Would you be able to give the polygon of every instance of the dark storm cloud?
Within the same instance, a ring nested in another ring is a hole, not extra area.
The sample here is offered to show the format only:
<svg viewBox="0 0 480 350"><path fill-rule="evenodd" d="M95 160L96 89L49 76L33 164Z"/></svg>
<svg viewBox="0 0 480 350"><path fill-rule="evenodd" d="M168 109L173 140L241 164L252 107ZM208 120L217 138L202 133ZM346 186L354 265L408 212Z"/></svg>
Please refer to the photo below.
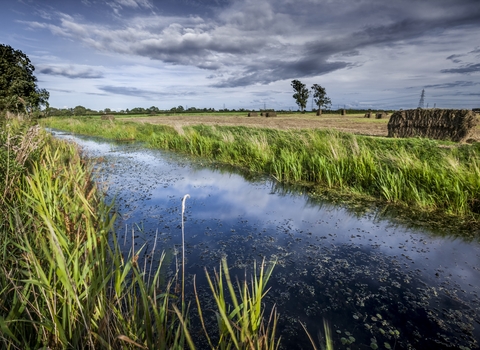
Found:
<svg viewBox="0 0 480 350"><path fill-rule="evenodd" d="M318 76L332 72L336 70L345 68L350 65L345 62L327 62L321 58L312 58L308 57L294 62L272 61L266 61L261 65L257 65L250 68L247 72L237 74L238 76L227 78L211 86L221 88L247 86L255 84L268 84L275 81L287 79L292 79L300 77Z"/></svg>
<svg viewBox="0 0 480 350"><path fill-rule="evenodd" d="M440 36L447 29L463 27L467 30L477 30L480 25L480 1L458 0L406 0L401 3L376 0L366 0L356 3L345 0L332 1L312 0L239 0L235 1L219 0L178 0L176 16L171 16L162 12L175 4L174 0L159 1L145 0L111 0L107 2L117 11L129 9L143 11L148 14L117 23L92 24L64 14L58 15L60 22L41 23L31 22L32 28L46 28L54 34L78 41L99 51L146 57L174 65L191 66L216 72L209 77L218 81L211 86L220 87L248 86L254 84L267 84L280 80L316 76L347 68L361 66L361 61L353 62L363 49L377 47L394 47L407 41L421 48L426 47L431 39ZM480 68L478 64L468 64L459 68L442 70L443 73L476 73ZM192 16L190 6L214 9L210 12ZM450 55L448 59L457 60L460 55ZM183 8L185 16L178 15Z"/></svg>
<svg viewBox="0 0 480 350"><path fill-rule="evenodd" d="M450 89L458 87L470 87L480 85L480 83L476 82L468 81L455 81L455 82L439 84L427 85L424 86L424 88L431 88L446 89Z"/></svg>
<svg viewBox="0 0 480 350"><path fill-rule="evenodd" d="M100 72L89 68L83 69L77 69L73 67L45 66L47 67L40 67L38 70L40 73L48 75L61 76L66 77L72 79L96 79L103 78L103 74Z"/></svg>
<svg viewBox="0 0 480 350"><path fill-rule="evenodd" d="M445 59L455 61L460 61L457 59L466 55L460 54L454 54L449 56Z"/></svg>
<svg viewBox="0 0 480 350"><path fill-rule="evenodd" d="M98 86L99 89L108 93L120 95L132 96L137 97L150 98L156 95L156 92L147 90L139 89L131 87L106 86Z"/></svg>
<svg viewBox="0 0 480 350"><path fill-rule="evenodd" d="M480 72L480 63L476 63L478 64L467 64L459 68L445 69L441 70L442 73L449 73L468 74L478 72Z"/></svg>

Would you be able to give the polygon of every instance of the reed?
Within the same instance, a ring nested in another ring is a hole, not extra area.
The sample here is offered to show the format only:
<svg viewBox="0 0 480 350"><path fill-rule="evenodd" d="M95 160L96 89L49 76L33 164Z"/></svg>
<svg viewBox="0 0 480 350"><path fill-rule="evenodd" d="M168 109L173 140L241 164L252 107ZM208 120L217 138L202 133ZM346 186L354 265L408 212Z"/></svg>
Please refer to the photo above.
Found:
<svg viewBox="0 0 480 350"><path fill-rule="evenodd" d="M197 304L202 325L210 345L212 349L262 349L269 350L278 349L280 345L280 339L276 339L276 330L278 317L274 306L266 324L265 321L262 300L266 293L266 285L272 273L275 263L270 264L265 270L265 261L262 262L258 276L255 262L253 275L249 287L246 280L242 284L236 280L240 298L237 298L237 292L230 276L228 266L225 258L223 258L218 272L215 270L212 278L206 270L207 279L217 306L217 332L218 344L214 346L205 325L202 309L197 295ZM224 293L226 288L228 291L228 295ZM231 305L226 300L232 300Z"/></svg>
<svg viewBox="0 0 480 350"><path fill-rule="evenodd" d="M174 150L245 168L252 171L270 174L280 181L291 182L308 182L320 188L339 190L347 194L358 194L370 196L387 202L413 207L430 212L434 211L461 217L477 222L480 211L480 182L479 178L480 149L479 145L461 145L425 139L391 139L375 137L357 136L332 130L295 130L285 131L242 127L208 126L201 125L182 128L182 134L170 127L116 122L116 128L135 129L136 139L147 142L150 147ZM82 124L92 124L79 127L80 120L70 120L50 119L44 122L50 126L82 133L82 128L89 128L89 134L98 134L99 128L96 121L87 121Z"/></svg>
<svg viewBox="0 0 480 350"><path fill-rule="evenodd" d="M2 218L0 230L0 347L10 349L31 348L134 349L196 349L189 331L190 325L189 305L184 293L185 257L182 253L182 287L181 298L173 291L177 278L162 282L161 270L166 255L156 251L156 242L149 256L160 255L158 264L153 268L145 263L142 270L137 260L144 247L124 255L112 228L115 218L109 205L105 204L101 194L91 179L92 167L80 157L78 149L73 145L57 141L37 129L14 123L2 129L0 153L9 157L0 166L1 173L11 180L1 183L1 192L10 194L2 197ZM235 331L245 348L251 348L244 339L252 339L259 344L279 344L275 339L276 315L272 314L268 325L264 325L262 299L271 268L264 272L263 263L258 277L254 276L252 292L243 284L240 305L236 302L236 308L242 311L242 318L229 314L235 324ZM182 205L182 241L184 242L183 214L185 209L185 195ZM225 338L218 346L224 348L232 342ZM214 294L215 299L227 308L227 303ZM224 261L222 273L229 274ZM229 289L233 292L230 279L228 280Z"/></svg>
<svg viewBox="0 0 480 350"><path fill-rule="evenodd" d="M74 146L53 140L39 133L43 146L37 158L32 151L29 156L30 168L23 167L13 183L8 182L9 192L15 192L7 201L1 196L8 210L2 211L2 225L0 229L0 294L0 342L2 348L132 348L136 347L153 349L184 348L188 342L188 336L172 307L170 288L172 282L160 285L160 273L163 255L149 283L145 282L146 268L143 272L137 264L138 251L124 258L112 230L114 216L91 180L91 167L87 166ZM24 149L13 147L5 152L12 152L12 163ZM24 141L29 129L19 130L18 143ZM12 164L6 163L1 172L11 172ZM113 242L111 246L108 239L113 234Z"/></svg>

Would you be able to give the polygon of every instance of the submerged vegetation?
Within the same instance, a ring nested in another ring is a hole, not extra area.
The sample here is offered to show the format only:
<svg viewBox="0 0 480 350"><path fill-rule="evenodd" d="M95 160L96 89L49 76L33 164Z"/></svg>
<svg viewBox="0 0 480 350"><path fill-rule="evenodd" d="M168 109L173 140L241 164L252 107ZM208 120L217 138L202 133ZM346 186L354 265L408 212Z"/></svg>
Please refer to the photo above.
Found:
<svg viewBox="0 0 480 350"><path fill-rule="evenodd" d="M83 134L100 136L113 139L134 139L146 142L150 147L175 150L229 164L246 168L250 171L268 173L280 181L309 183L314 186L312 192L321 193L329 190L349 195L376 198L386 202L424 212L435 212L450 217L456 217L473 229L478 226L480 210L480 144L465 145L422 139L396 139L361 136L330 130L295 130L285 131L270 129L201 125L178 128L156 125L115 122L104 122L93 119L49 119L44 121L46 126Z"/></svg>
<svg viewBox="0 0 480 350"><path fill-rule="evenodd" d="M159 263L150 275L151 267L139 268L137 260L142 248L135 250L134 244L127 257L122 253L112 229L115 218L110 206L105 204L101 193L91 180L91 166L82 159L78 149L73 145L58 141L50 137L37 126L11 119L2 122L0 133L0 189L2 193L0 207L0 343L2 348L12 349L47 348L134 349L194 349L195 345L189 332L190 320L188 301L178 297L179 271L170 281L162 282L160 272L164 255L154 247L149 254L159 256ZM267 268L262 264L259 272L254 274L251 285L239 284L236 288L230 280L227 264L224 260L214 278L210 279L213 296L218 306L218 335L207 335L212 348L261 349L276 349L279 344L275 334L277 316L273 313L265 324L262 300L273 265ZM226 300L223 288L228 288L233 307ZM235 299L235 290L240 292L240 302ZM211 339L218 339L218 346L214 347ZM197 295L197 304L200 311L200 301Z"/></svg>

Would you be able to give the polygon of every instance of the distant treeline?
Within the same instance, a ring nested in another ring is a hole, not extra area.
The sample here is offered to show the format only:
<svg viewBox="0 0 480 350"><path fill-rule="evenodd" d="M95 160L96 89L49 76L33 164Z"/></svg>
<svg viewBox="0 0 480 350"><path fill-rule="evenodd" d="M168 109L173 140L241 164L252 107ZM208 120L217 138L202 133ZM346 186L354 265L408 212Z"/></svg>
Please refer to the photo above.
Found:
<svg viewBox="0 0 480 350"><path fill-rule="evenodd" d="M214 108L202 108L190 107L186 109L182 106L174 107L168 110L162 110L157 107L153 106L149 108L138 107L118 111L114 111L108 108L101 110L94 110L81 106L77 106L74 108L62 108L62 109L50 107L45 111L45 116L89 116L106 114L119 115L136 115L140 114L151 115L178 113L186 114L187 113L214 113L237 112L251 112L274 111L274 109L247 109L243 108L237 109L230 109L226 108L217 110ZM365 113L367 110L363 109L345 109L347 114L357 114ZM275 110L277 113L284 114L300 112L300 110L296 111L288 110ZM342 109L329 109L322 111L325 113L341 113ZM373 112L386 110L369 110ZM310 112L317 112L315 110Z"/></svg>

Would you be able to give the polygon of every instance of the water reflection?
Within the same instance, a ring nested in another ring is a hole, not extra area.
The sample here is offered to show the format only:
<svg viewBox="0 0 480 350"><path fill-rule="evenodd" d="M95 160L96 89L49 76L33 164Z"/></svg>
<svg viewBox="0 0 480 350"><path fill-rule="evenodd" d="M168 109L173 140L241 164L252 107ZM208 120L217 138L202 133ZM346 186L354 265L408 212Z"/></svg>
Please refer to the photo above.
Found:
<svg viewBox="0 0 480 350"><path fill-rule="evenodd" d="M185 229L187 245L187 271L190 277L196 275L200 293L208 294L203 267L212 269L225 254L234 273L243 278L245 269L251 269L253 260L265 258L279 261L271 281L272 288L267 298L271 305L277 304L282 318L280 323L285 348L311 348L297 320L305 322L313 335L323 328L323 317L330 321L337 347L366 348L375 345L399 349L418 348L477 348L480 337L480 298L480 247L478 243L440 236L433 232L421 231L387 220L378 210L354 210L311 199L305 195L305 189L282 186L268 177L246 175L232 169L203 164L174 153L143 149L134 144L126 145L110 143L97 139L57 135L73 139L91 156L104 158L96 171L97 180L108 186L107 197L114 200L119 216L117 230L126 250L146 244L144 255L150 251L157 236L157 242L174 262L175 248L181 243L181 199L187 192L191 197L187 202Z"/></svg>

